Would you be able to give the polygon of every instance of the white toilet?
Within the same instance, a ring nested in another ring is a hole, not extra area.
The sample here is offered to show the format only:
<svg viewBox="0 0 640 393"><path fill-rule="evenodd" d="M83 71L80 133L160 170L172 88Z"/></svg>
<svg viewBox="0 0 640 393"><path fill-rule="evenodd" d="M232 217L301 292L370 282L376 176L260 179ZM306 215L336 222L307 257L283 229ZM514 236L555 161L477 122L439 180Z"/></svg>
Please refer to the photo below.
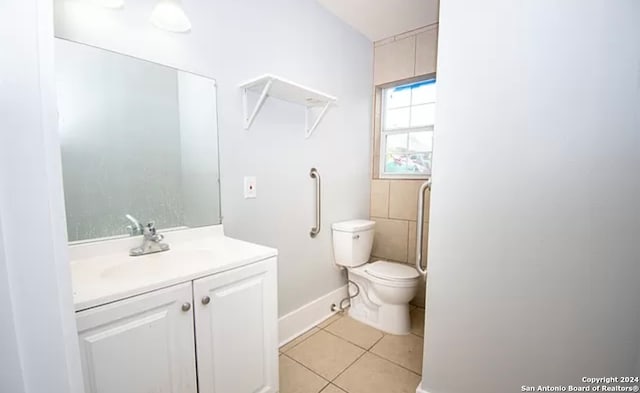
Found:
<svg viewBox="0 0 640 393"><path fill-rule="evenodd" d="M375 222L366 220L352 220L333 224L333 245L336 264L347 269L349 278L359 287L359 294L351 299L349 314L352 318L386 332L400 335L410 333L410 322L409 303L416 294L419 279L420 275L416 269L405 264L383 261L368 263L373 245ZM355 294L354 289L351 285L351 295Z"/></svg>

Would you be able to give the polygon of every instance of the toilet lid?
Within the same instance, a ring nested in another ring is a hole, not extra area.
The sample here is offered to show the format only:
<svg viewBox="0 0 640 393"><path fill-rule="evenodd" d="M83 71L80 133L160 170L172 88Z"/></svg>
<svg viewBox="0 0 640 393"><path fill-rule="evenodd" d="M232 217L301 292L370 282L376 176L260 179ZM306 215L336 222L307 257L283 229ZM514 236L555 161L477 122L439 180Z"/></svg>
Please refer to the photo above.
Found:
<svg viewBox="0 0 640 393"><path fill-rule="evenodd" d="M404 264L384 261L378 261L367 265L366 271L373 276L381 279L394 280L411 280L419 277L418 271L414 268Z"/></svg>

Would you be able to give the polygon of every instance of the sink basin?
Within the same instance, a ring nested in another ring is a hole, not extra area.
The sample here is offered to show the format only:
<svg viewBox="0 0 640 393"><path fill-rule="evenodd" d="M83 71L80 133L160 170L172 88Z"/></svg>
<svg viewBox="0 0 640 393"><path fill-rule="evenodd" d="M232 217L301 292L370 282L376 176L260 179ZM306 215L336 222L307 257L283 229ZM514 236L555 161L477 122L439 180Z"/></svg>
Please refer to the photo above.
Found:
<svg viewBox="0 0 640 393"><path fill-rule="evenodd" d="M153 277L157 275L165 276L169 275L176 276L188 275L195 269L207 264L212 258L212 250L172 250L135 257L128 257L121 262L107 268L101 273L101 278L107 279L126 280L142 276L149 278Z"/></svg>
<svg viewBox="0 0 640 393"><path fill-rule="evenodd" d="M277 250L224 236L222 225L166 232L165 242L172 246L169 251L133 257L129 256L129 249L140 245L140 238L124 238L92 243L74 245L70 247L71 274L73 283L73 296L76 312L119 300L128 298L162 288L205 277L269 258L277 256Z"/></svg>

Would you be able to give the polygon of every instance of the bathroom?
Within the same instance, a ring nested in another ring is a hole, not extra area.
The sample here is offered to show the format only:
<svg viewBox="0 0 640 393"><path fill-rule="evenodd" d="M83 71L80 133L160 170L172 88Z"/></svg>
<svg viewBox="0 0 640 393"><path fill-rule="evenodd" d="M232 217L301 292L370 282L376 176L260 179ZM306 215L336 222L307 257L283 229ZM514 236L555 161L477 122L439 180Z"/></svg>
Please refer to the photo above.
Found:
<svg viewBox="0 0 640 393"><path fill-rule="evenodd" d="M582 376L640 376L639 245L640 152L639 121L640 9L636 1L530 2L514 5L498 0L477 4L455 0L378 1L292 0L263 1L127 0L7 0L1 4L3 61L0 66L0 343L0 392L176 392L387 393L512 392L531 385L579 385ZM79 134L77 125L89 121L94 134Z"/></svg>

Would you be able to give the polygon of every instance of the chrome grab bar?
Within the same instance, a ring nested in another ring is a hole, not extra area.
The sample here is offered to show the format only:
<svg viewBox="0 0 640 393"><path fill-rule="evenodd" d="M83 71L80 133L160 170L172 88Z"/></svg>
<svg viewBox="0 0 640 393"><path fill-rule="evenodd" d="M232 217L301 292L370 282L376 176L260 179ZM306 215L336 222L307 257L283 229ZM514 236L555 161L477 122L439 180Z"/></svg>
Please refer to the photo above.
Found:
<svg viewBox="0 0 640 393"><path fill-rule="evenodd" d="M424 214L424 194L427 189L431 190L431 179L422 184L419 191L418 200L418 210L416 228L416 268L422 276L426 276L426 270L422 266L422 254L423 236Z"/></svg>
<svg viewBox="0 0 640 393"><path fill-rule="evenodd" d="M316 222L315 226L311 228L310 234L311 238L315 238L319 233L321 229L321 178L319 173L316 168L311 168L310 173L310 177L316 180L316 207L315 222Z"/></svg>

